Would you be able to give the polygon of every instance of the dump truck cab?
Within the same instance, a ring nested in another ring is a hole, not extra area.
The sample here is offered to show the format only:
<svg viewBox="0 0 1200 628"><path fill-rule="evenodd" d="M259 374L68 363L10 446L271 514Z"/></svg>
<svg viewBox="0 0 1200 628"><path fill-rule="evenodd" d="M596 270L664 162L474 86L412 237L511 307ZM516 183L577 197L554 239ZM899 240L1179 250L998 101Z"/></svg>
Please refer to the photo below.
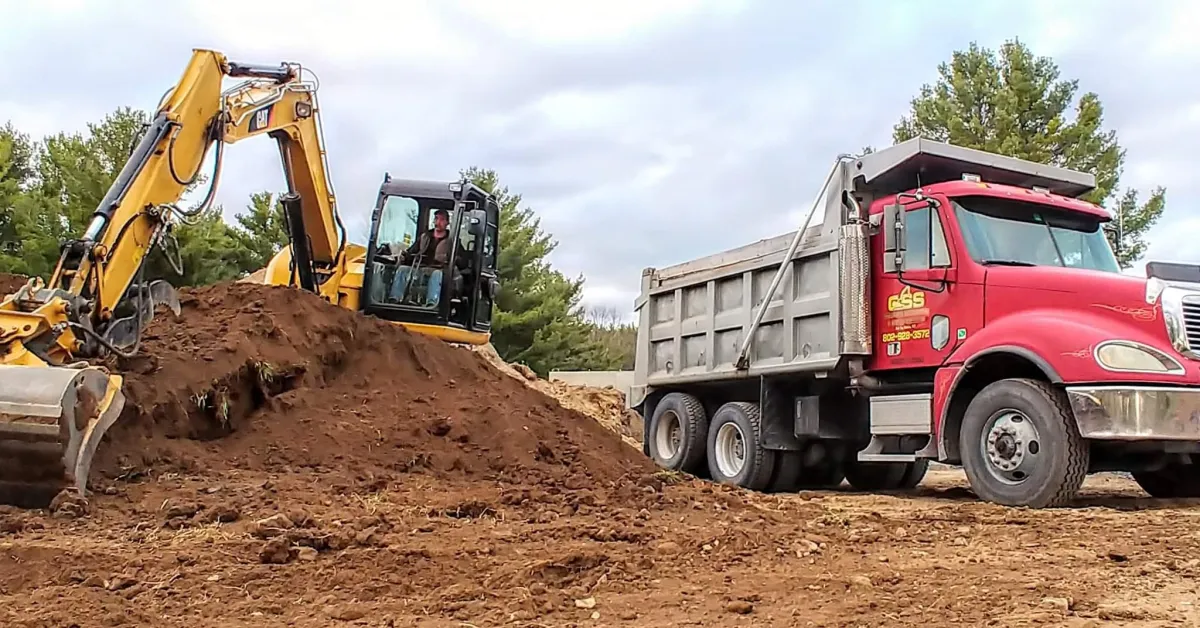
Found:
<svg viewBox="0 0 1200 628"><path fill-rule="evenodd" d="M1066 503L1090 471L1127 470L1155 496L1200 496L1200 400L1200 284L1200 267L1150 263L1147 278L1124 275L1104 234L1113 214L1079 198L1095 187L1090 175L916 138L873 154L838 159L813 210L823 224L666 269L646 269L640 301L638 351L629 403L646 417L645 452L665 467L704 473L719 481L767 491L838 485L843 477L862 490L894 490L915 487L931 461L962 465L978 496L997 503L1041 507Z"/></svg>
<svg viewBox="0 0 1200 628"><path fill-rule="evenodd" d="M475 344L487 343L490 334L492 310L498 287L497 271L499 208L493 196L469 181L443 182L394 179L385 174L372 215L361 294L361 309L366 313L448 341Z"/></svg>

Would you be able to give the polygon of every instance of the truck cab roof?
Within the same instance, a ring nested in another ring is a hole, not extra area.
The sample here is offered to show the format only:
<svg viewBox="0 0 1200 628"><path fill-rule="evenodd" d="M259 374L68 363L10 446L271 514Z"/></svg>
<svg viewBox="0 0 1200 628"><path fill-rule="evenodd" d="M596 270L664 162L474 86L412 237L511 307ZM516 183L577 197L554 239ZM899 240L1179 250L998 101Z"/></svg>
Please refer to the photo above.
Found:
<svg viewBox="0 0 1200 628"><path fill-rule="evenodd" d="M1093 203L1051 192L983 181L967 181L961 180L938 183L922 187L922 192L927 195L942 194L952 198L967 196L988 196L1005 198L1044 205L1070 211L1083 213L1093 216L1102 222L1110 221L1113 217L1110 211ZM869 210L871 215L881 213L886 205L894 201L895 195L885 198Z"/></svg>
<svg viewBox="0 0 1200 628"><path fill-rule="evenodd" d="M927 194L942 193L951 196L979 195L1013 198L1089 214L1106 221L1112 218L1111 212L1079 198L1095 189L1095 177L1091 174L921 138L915 138L857 158L852 166L855 192L870 192L877 198L893 197L897 193L914 191L918 186Z"/></svg>

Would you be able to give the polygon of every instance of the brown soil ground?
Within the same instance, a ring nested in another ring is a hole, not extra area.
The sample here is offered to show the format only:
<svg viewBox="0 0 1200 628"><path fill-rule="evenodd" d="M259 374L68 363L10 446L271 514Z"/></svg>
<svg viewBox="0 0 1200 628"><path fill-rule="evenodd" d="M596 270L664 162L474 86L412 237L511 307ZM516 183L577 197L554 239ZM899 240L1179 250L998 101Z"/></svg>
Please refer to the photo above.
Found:
<svg viewBox="0 0 1200 628"><path fill-rule="evenodd" d="M331 306L293 290L236 284L186 293L181 320L162 314L152 325L142 358L124 365L131 408L102 449L86 514L66 504L53 511L0 508L0 625L19 627L113 626L247 627L252 626L1158 626L1195 624L1200 548L1195 503L1153 501L1116 476L1094 476L1073 508L1026 512L977 502L956 471L934 470L912 497L831 492L763 496L658 472L613 433L491 366L479 356Z"/></svg>

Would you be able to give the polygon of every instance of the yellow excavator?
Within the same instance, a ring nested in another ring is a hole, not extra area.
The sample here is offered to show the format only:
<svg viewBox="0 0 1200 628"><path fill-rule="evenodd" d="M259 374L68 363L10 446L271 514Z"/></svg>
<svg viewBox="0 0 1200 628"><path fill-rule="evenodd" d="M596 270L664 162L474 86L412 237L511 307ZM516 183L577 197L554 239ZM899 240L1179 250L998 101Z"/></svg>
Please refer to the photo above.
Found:
<svg viewBox="0 0 1200 628"><path fill-rule="evenodd" d="M163 280L145 281L147 255L159 245L178 271L182 269L169 253L174 223L192 219L212 203L220 176L224 145L266 134L278 143L288 190L279 197L289 241L260 274L262 283L292 286L318 294L330 303L371 314L448 342L479 345L489 341L493 302L499 287L497 273L499 208L493 196L467 181L436 182L393 179L386 173L372 215L368 246L348 243L330 182L316 95L317 83L300 64L255 65L232 62L218 51L195 49L179 82L167 93L82 235L62 245L61 257L47 283L36 277L0 302L0 482L40 490L66 488L86 497L90 464L102 438L124 409L123 380L95 363L108 356L131 357L139 348L142 333L160 304L179 314L180 303L173 287ZM197 209L181 208L181 198L198 182L211 148L214 157L211 185ZM225 90L225 78L245 79Z"/></svg>

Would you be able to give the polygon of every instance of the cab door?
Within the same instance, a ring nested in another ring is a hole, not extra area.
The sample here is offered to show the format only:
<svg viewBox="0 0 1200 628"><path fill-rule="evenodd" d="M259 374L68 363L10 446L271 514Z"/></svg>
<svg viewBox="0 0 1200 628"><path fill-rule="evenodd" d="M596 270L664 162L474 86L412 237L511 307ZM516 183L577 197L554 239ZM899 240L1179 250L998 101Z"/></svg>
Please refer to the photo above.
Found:
<svg viewBox="0 0 1200 628"><path fill-rule="evenodd" d="M882 369L938 367L978 324L960 310L973 286L964 286L959 282L952 214L948 201L942 197L910 202L885 208L877 235L873 238L874 276L872 291L875 350L871 368ZM895 222L902 219L903 235L897 232ZM897 263L897 248L902 261Z"/></svg>
<svg viewBox="0 0 1200 628"><path fill-rule="evenodd" d="M473 304L472 329L480 331L490 331L495 298L499 288L497 265L499 253L498 227L499 209L494 200L488 199L484 210L476 212L472 219L479 222L473 224L481 241L477 248L476 268L478 269Z"/></svg>

